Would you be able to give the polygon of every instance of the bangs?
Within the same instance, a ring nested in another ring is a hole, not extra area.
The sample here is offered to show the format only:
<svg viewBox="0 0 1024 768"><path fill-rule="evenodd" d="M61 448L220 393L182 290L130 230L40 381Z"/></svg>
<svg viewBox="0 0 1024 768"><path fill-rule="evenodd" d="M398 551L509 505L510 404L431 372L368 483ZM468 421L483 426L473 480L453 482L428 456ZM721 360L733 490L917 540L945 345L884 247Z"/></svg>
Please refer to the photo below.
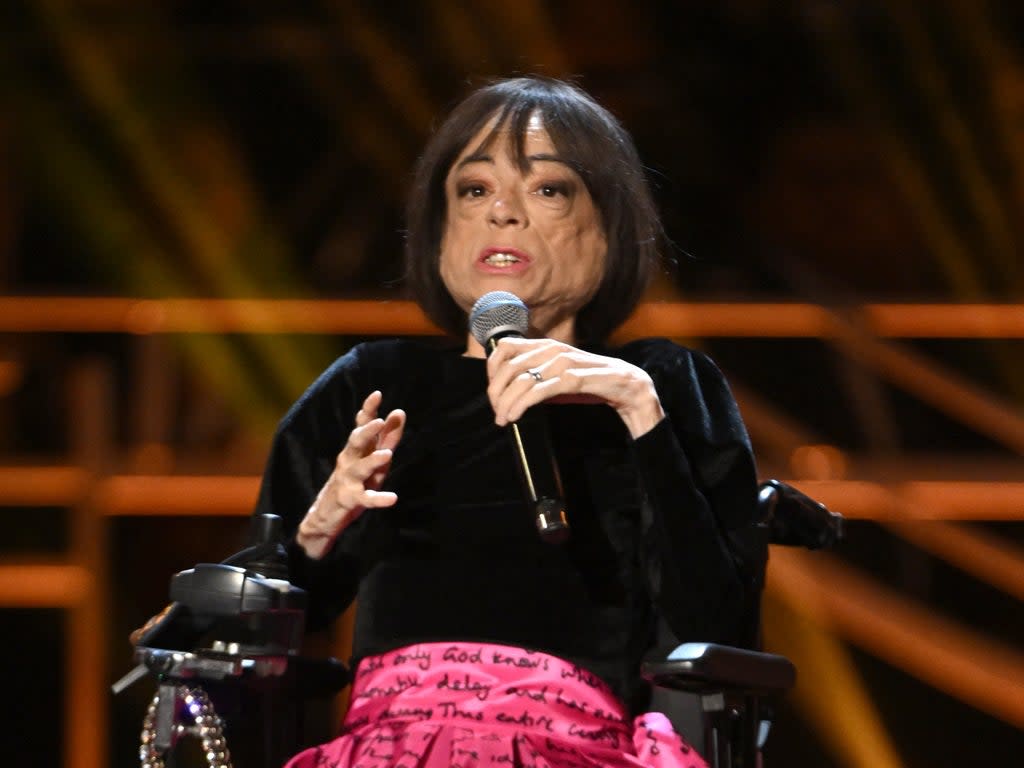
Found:
<svg viewBox="0 0 1024 768"><path fill-rule="evenodd" d="M494 147L503 143L508 148L511 158L521 172L526 173L531 164L525 150L526 138L535 115L540 119L539 127L547 133L561 160L585 179L587 165L582 159L574 142L569 139L570 131L566 128L568 121L559 100L549 93L533 94L528 92L517 94L502 104L486 121L492 123L491 128L478 145L469 149L469 154L493 151Z"/></svg>

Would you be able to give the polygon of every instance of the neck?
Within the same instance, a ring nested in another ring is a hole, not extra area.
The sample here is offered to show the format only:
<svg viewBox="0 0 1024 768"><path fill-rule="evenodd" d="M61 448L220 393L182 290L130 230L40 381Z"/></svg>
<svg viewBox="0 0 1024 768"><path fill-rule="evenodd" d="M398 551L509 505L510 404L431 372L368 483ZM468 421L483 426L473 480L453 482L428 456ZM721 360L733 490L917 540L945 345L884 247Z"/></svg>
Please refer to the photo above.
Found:
<svg viewBox="0 0 1024 768"><path fill-rule="evenodd" d="M482 359L486 357L485 349L479 344L471 333L467 335L466 351L462 354L466 357L477 358Z"/></svg>

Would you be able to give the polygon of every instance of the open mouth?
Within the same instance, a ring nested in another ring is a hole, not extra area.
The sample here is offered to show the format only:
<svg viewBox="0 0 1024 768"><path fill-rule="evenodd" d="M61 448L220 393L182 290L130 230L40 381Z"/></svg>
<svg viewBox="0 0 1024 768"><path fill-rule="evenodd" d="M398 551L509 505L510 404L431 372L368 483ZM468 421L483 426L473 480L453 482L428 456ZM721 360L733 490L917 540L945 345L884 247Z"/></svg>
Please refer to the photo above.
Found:
<svg viewBox="0 0 1024 768"><path fill-rule="evenodd" d="M487 255L482 261L489 266L500 267L509 266L520 263L521 259L514 254L505 252L495 252Z"/></svg>

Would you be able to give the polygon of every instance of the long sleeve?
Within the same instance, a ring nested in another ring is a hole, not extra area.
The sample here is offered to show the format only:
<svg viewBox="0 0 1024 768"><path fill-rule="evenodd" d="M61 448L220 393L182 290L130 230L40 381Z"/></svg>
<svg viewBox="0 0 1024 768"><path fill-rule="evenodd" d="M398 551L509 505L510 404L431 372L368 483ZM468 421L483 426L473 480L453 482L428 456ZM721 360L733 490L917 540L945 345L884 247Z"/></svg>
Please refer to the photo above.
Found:
<svg viewBox="0 0 1024 768"><path fill-rule="evenodd" d="M645 495L641 516L644 565L649 585L659 611L678 638L685 640L735 642L740 638L741 620L752 588L742 570L741 541L756 517L756 471L749 440L734 399L721 372L708 357L659 339L632 344L631 359L639 351L643 364L653 378L668 418L632 443Z"/></svg>
<svg viewBox="0 0 1024 768"><path fill-rule="evenodd" d="M320 561L311 560L293 540L299 524L333 469L337 455L343 447L353 426L355 412L366 393L360 383L360 348L356 347L338 360L313 383L282 419L275 434L264 472L255 512L277 514L284 520L291 581L309 592L308 624L313 628L323 626L341 612L352 600L358 585L360 565L355 546L337 545Z"/></svg>

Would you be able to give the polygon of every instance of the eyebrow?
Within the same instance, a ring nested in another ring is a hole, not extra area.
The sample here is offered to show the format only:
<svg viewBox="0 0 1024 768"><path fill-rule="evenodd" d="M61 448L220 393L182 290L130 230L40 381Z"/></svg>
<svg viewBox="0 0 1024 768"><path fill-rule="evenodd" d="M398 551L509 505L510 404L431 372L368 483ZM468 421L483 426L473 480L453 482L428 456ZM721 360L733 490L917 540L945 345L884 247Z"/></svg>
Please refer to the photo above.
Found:
<svg viewBox="0 0 1024 768"><path fill-rule="evenodd" d="M485 151L478 151L469 155L455 165L455 170L459 169L469 164L479 162L494 163L494 157ZM544 162L556 162L571 168L568 162L554 154L546 153L540 153L527 156L525 160L530 164L537 161Z"/></svg>

